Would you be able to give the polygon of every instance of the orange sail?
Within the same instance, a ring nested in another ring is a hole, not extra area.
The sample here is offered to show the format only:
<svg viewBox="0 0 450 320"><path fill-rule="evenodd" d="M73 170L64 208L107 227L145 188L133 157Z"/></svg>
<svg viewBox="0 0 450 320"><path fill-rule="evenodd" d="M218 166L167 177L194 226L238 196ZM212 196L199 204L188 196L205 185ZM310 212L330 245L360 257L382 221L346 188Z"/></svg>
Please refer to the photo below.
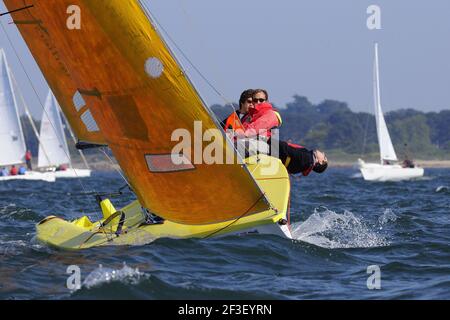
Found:
<svg viewBox="0 0 450 320"><path fill-rule="evenodd" d="M20 30L24 29L26 31L21 33L32 52L35 59L43 73L51 89L58 98L58 100L72 128L79 139L88 142L102 144L106 143L101 131L88 131L85 125L79 119L79 115L86 111L85 106L81 106L78 111L72 107L74 103L73 100L80 97L73 95L77 90L77 85L72 79L69 72L54 45L48 32L43 25L41 20L35 16L33 10L23 10L14 14L14 23L18 26ZM5 4L9 7L20 8L31 1L10 1Z"/></svg>
<svg viewBox="0 0 450 320"><path fill-rule="evenodd" d="M172 133L177 129L186 129L193 138L196 131L194 121L201 121L201 133L217 128L216 123L175 59L136 0L4 0L10 11L33 3L34 7L11 14L64 110L79 138L94 141L104 140L108 144L143 206L166 219L187 224L206 224L229 220L267 210L269 206L262 192L247 169L240 164L209 164L195 162L192 155L186 154L181 155L189 163L175 166L170 159L177 141L172 141ZM71 16L70 9L75 5L79 10L79 29L69 27ZM218 139L224 155L235 152L223 134ZM35 21L30 24L17 22L28 20ZM210 142L201 142L201 147L205 148Z"/></svg>

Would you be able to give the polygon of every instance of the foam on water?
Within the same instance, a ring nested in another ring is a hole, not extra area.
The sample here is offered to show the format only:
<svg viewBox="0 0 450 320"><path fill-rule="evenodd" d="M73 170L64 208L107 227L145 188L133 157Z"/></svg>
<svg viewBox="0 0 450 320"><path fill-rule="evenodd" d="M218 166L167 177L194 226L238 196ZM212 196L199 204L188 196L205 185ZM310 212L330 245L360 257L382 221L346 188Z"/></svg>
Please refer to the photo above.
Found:
<svg viewBox="0 0 450 320"><path fill-rule="evenodd" d="M26 253L28 249L33 250L40 252L48 252L51 250L47 247L43 246L36 241L29 242L24 240L8 240L0 239L0 255L7 256L17 256Z"/></svg>
<svg viewBox="0 0 450 320"><path fill-rule="evenodd" d="M396 221L398 217L393 211L391 208L386 208L383 214L383 215L378 218L378 223L379 221L380 226L384 225L390 222L394 222Z"/></svg>
<svg viewBox="0 0 450 320"><path fill-rule="evenodd" d="M436 188L435 192L438 193L447 193L449 190L450 189L446 186L440 186Z"/></svg>
<svg viewBox="0 0 450 320"><path fill-rule="evenodd" d="M125 283L130 284L137 284L144 275L144 274L140 272L138 268L134 269L128 266L124 262L123 268L118 270L106 267L99 265L99 267L91 272L82 283L82 287L89 289L93 287L97 287L103 284L112 282L116 281Z"/></svg>
<svg viewBox="0 0 450 320"><path fill-rule="evenodd" d="M20 240L0 240L0 255L7 256L12 256L21 254L23 250L27 245L26 241Z"/></svg>
<svg viewBox="0 0 450 320"><path fill-rule="evenodd" d="M19 207L15 204L11 203L0 207L0 220L6 221L4 220L25 221L37 221L39 220L39 216L35 213L29 209L25 208Z"/></svg>
<svg viewBox="0 0 450 320"><path fill-rule="evenodd" d="M325 248L331 249L342 248L363 248L389 246L389 243L385 237L379 234L366 224L358 217L350 211L345 211L342 215L324 207L315 209L313 214L305 221L301 223L294 224L292 234L294 239L305 242Z"/></svg>

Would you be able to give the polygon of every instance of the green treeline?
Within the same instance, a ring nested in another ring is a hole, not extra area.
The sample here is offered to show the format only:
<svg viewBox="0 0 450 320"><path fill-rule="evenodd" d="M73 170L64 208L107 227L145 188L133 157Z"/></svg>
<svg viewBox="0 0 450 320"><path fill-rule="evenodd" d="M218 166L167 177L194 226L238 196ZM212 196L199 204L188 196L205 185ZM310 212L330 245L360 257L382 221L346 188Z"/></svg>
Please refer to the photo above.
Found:
<svg viewBox="0 0 450 320"><path fill-rule="evenodd" d="M283 108L279 108L283 121L280 133L282 139L301 144L309 148L319 148L334 156L334 159L352 160L363 155L365 159L376 159L378 155L378 147L374 115L368 113L351 111L347 103L333 100L326 100L316 105L311 103L306 97L297 95ZM426 113L410 109L388 112L385 116L386 122L398 156L402 159L405 155L417 159L450 159L450 110ZM21 118L27 145L35 156L38 152L38 142L27 119L24 116ZM233 109L231 106L213 105L212 109L220 121L229 115ZM78 156L73 144L67 133L69 148L72 156ZM37 120L36 124L39 129L40 124Z"/></svg>
<svg viewBox="0 0 450 320"><path fill-rule="evenodd" d="M378 146L376 132L375 116L368 113L351 111L347 103L333 100L326 100L316 105L311 103L306 97L296 95L285 107L279 109L283 119L283 124L280 131L281 138L301 144L309 148L319 148L333 154L338 158L347 159L353 159L362 155L366 158L378 158ZM386 122L398 156L402 158L406 156L418 159L450 159L450 110L426 113L410 109L388 112L385 116ZM213 105L212 108L219 119L223 119L231 110L230 106Z"/></svg>

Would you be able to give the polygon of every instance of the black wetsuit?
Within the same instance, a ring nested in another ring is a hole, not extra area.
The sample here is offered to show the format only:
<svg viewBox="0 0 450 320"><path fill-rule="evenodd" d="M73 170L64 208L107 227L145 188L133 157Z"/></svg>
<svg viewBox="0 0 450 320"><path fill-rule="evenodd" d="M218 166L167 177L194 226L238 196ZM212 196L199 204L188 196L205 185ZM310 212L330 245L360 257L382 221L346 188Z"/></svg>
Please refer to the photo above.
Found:
<svg viewBox="0 0 450 320"><path fill-rule="evenodd" d="M290 174L295 174L302 173L305 175L309 174L314 164L314 159L313 150L309 150L305 148L292 144L290 144L284 141L279 141L279 157L282 162L286 165L287 169Z"/></svg>

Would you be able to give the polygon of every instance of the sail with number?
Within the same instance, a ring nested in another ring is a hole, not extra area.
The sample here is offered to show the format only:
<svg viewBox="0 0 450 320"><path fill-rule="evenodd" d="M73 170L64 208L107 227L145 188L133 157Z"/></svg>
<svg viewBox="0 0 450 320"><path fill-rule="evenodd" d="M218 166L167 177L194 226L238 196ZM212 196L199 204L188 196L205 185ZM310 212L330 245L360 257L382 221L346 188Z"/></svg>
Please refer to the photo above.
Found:
<svg viewBox="0 0 450 320"><path fill-rule="evenodd" d="M380 151L380 158L383 163L383 160L396 161L398 160L390 137L386 123L384 117L381 105L380 83L379 74L378 44L376 42L375 47L374 76L374 92L375 112L377 128L377 132Z"/></svg>
<svg viewBox="0 0 450 320"><path fill-rule="evenodd" d="M70 163L69 152L64 130L62 123L58 103L50 90L47 97L40 127L40 139L38 159L38 167L43 168L57 166Z"/></svg>
<svg viewBox="0 0 450 320"><path fill-rule="evenodd" d="M245 166L239 163L229 164L209 164L196 162L194 153L177 155L183 158L185 162L179 165L172 162L171 157L179 140L173 141L173 134L178 129L186 130L192 138L218 128L217 123L148 17L138 0L5 0L8 9L12 10L29 5L34 7L12 13L14 20L76 133L79 139L107 143L143 206L168 220L188 224L206 224L230 220L257 213L270 208L265 196ZM236 152L223 133L214 137L225 155ZM73 18L68 12L69 7L73 15L79 14L79 30L67 23ZM210 142L202 140L197 146L204 150ZM199 130L195 121L202 124ZM59 83L60 75L64 80Z"/></svg>
<svg viewBox="0 0 450 320"><path fill-rule="evenodd" d="M4 50L0 48L0 151L0 166L3 166L17 164L24 162L24 156L26 151L26 147L18 110L11 76L9 67Z"/></svg>

